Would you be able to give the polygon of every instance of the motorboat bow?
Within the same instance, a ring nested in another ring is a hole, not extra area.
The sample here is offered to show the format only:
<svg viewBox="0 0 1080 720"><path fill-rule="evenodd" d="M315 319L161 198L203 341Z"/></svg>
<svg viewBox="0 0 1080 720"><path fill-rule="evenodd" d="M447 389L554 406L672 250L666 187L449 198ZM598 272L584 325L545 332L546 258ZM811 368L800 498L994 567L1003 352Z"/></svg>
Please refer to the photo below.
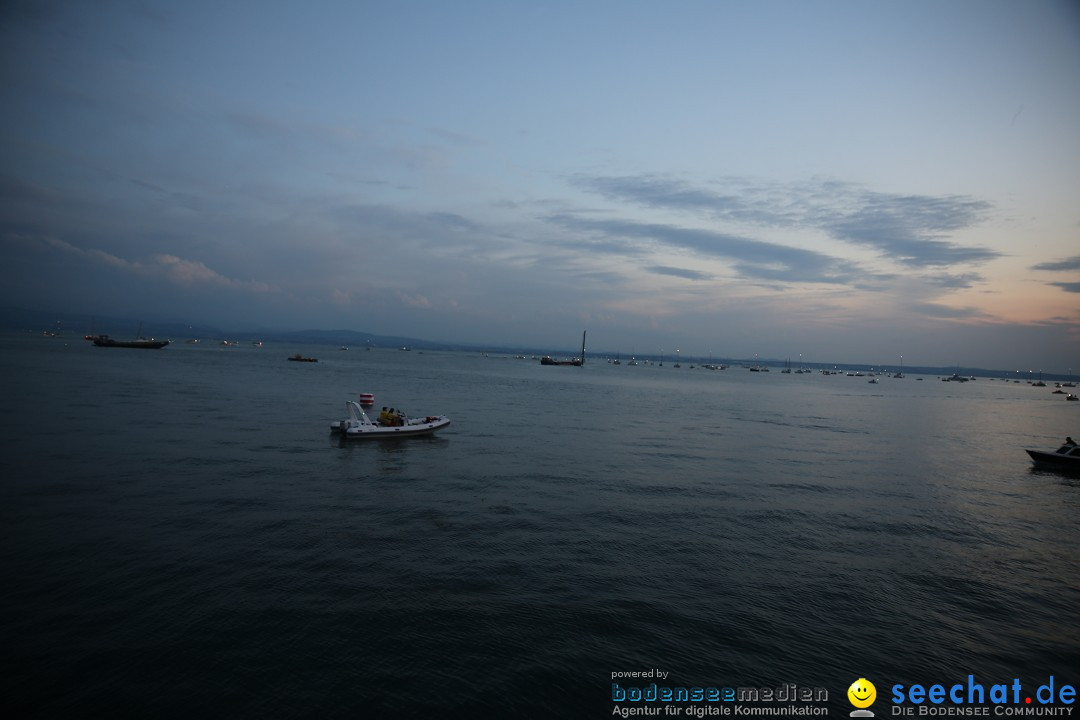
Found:
<svg viewBox="0 0 1080 720"><path fill-rule="evenodd" d="M1080 445L1068 442L1053 452L1024 449L1036 466L1075 471L1080 471Z"/></svg>
<svg viewBox="0 0 1080 720"><path fill-rule="evenodd" d="M330 432L339 434L346 438L355 439L378 439L397 438L432 434L450 425L450 418L443 416L409 417L399 416L386 423L371 421L357 401L345 401L348 417L330 424Z"/></svg>

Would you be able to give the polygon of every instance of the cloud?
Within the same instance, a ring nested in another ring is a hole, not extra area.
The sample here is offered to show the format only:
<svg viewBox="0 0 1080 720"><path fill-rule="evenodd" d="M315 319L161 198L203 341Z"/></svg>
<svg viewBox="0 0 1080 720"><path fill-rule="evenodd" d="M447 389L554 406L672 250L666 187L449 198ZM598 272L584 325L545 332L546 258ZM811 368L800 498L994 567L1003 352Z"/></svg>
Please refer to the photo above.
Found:
<svg viewBox="0 0 1080 720"><path fill-rule="evenodd" d="M432 126L427 128L428 132L448 144L461 147L469 147L483 145L481 141L474 137L442 128Z"/></svg>
<svg viewBox="0 0 1080 720"><path fill-rule="evenodd" d="M1030 268L1034 270L1051 271L1071 271L1080 270L1080 256L1075 256L1052 262L1046 262L1035 265Z"/></svg>
<svg viewBox="0 0 1080 720"><path fill-rule="evenodd" d="M278 292L279 288L264 282L229 278L210 268L200 261L187 260L171 254L158 254L147 260L129 260L96 248L81 248L63 240L50 237L30 238L6 236L4 240L15 240L27 245L55 249L119 270L144 276L163 276L178 285L212 285L264 293Z"/></svg>
<svg viewBox="0 0 1080 720"><path fill-rule="evenodd" d="M50 188L22 179L0 174L0 195L7 203L23 205L31 203L50 204L60 199L60 194Z"/></svg>
<svg viewBox="0 0 1080 720"><path fill-rule="evenodd" d="M953 275L944 274L923 276L923 280L929 284L937 287L951 289L966 289L983 280L983 276L977 273L965 273L967 274Z"/></svg>
<svg viewBox="0 0 1080 720"><path fill-rule="evenodd" d="M686 250L704 256L735 261L734 268L741 276L752 279L801 283L822 283L843 284L853 282L866 273L853 263L810 250L750 239L726 233L654 223L640 223L624 220L590 219L567 214L548 216L548 220L566 229L583 233L598 234L609 240L609 248L614 250L620 246L610 240L617 239L626 244L626 256L638 254L645 248L656 250Z"/></svg>
<svg viewBox="0 0 1080 720"><path fill-rule="evenodd" d="M1067 272L1080 270L1080 256L1073 256L1056 261L1040 263L1033 266L1031 269L1035 270L1053 272ZM1052 282L1048 284L1070 293L1080 293L1080 282L1066 282Z"/></svg>
<svg viewBox="0 0 1080 720"><path fill-rule="evenodd" d="M667 266L657 266L644 268L650 272L657 274L673 276L697 281L714 279L715 276L711 274L694 270Z"/></svg>
<svg viewBox="0 0 1080 720"><path fill-rule="evenodd" d="M159 271L170 279L179 284L195 285L204 284L251 290L263 293L277 291L275 287L263 282L238 280L226 277L211 269L201 262L197 261L186 260L172 255L161 254L153 257L157 267L151 266L152 271Z"/></svg>
<svg viewBox="0 0 1080 720"><path fill-rule="evenodd" d="M62 17L62 3L54 2L41 2L37 0L5 0L0 6L0 19L6 23L31 25L48 22L53 22Z"/></svg>
<svg viewBox="0 0 1080 720"><path fill-rule="evenodd" d="M301 146L310 147L322 146L338 152L370 137L361 130L347 125L310 121L298 121L283 115L257 112L246 109L226 111L216 116L224 126L248 140L254 137L267 142L278 153L283 147L294 150Z"/></svg>
<svg viewBox="0 0 1080 720"><path fill-rule="evenodd" d="M415 213L384 205L372 205L356 203L333 205L328 212L328 216L344 227L362 227L369 233L378 237L400 241L411 239L419 240L435 237L443 238L460 233L478 233L482 229L477 224L460 214L444 212ZM436 244L440 241L430 241Z"/></svg>
<svg viewBox="0 0 1080 720"><path fill-rule="evenodd" d="M738 212L743 206L743 200L734 196L720 196L706 190L691 188L685 183L654 176L608 177L590 177L579 175L570 179L572 184L590 190L610 199L624 201L652 208L677 209L697 211L703 210L714 213Z"/></svg>
<svg viewBox="0 0 1080 720"><path fill-rule="evenodd" d="M988 314L976 308L967 307L959 308L933 303L913 303L908 306L913 310L923 315L937 318L948 319L988 319L992 317Z"/></svg>
<svg viewBox="0 0 1080 720"><path fill-rule="evenodd" d="M185 260L171 255L156 255L155 260L168 276L181 283L194 283L229 284L228 279L209 268L201 262Z"/></svg>
<svg viewBox="0 0 1080 720"><path fill-rule="evenodd" d="M990 207L985 202L959 197L896 196L877 193L861 193L859 207L823 224L823 228L836 238L876 248L893 259L910 266L945 266L980 263L1001 256L998 252L984 248L964 246L938 239L945 234L976 224Z"/></svg>
<svg viewBox="0 0 1080 720"><path fill-rule="evenodd" d="M1080 282L1056 282L1050 284L1067 292L1074 293L1080 293Z"/></svg>
<svg viewBox="0 0 1080 720"><path fill-rule="evenodd" d="M95 261L113 268L135 272L143 272L143 268L139 263L130 261L96 248L85 249L77 247L65 241L51 237L19 238L32 246L44 246Z"/></svg>
<svg viewBox="0 0 1080 720"><path fill-rule="evenodd" d="M431 308L433 303L425 296L421 294L411 294L398 291L396 294L401 302L408 306L416 308Z"/></svg>
<svg viewBox="0 0 1080 720"><path fill-rule="evenodd" d="M890 194L870 191L852 184L825 180L784 184L755 184L743 179L727 179L725 192L693 187L682 181L649 175L622 177L594 177L578 175L569 179L572 184L610 199L649 208L704 214L712 218L764 227L798 228L821 231L838 240L873 248L894 261L912 267L939 266L980 263L999 257L1001 253L982 247L964 246L944 239L950 234L976 225L986 220L993 207L988 203L971 197L954 195L935 196Z"/></svg>

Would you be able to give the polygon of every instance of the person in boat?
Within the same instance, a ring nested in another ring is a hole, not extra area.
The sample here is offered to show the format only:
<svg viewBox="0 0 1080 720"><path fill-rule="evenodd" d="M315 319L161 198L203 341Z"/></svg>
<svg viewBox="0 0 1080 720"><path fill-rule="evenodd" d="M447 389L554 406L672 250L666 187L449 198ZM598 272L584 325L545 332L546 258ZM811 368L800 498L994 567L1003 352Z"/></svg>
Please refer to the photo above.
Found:
<svg viewBox="0 0 1080 720"><path fill-rule="evenodd" d="M385 426L390 424L389 414L386 406L383 406L380 413L378 417L378 423Z"/></svg>
<svg viewBox="0 0 1080 720"><path fill-rule="evenodd" d="M1066 441L1065 439L1065 444L1071 446L1075 446L1076 442L1070 437L1072 436L1067 436Z"/></svg>
<svg viewBox="0 0 1080 720"><path fill-rule="evenodd" d="M402 411L398 410L394 415L394 426L404 426L406 418Z"/></svg>

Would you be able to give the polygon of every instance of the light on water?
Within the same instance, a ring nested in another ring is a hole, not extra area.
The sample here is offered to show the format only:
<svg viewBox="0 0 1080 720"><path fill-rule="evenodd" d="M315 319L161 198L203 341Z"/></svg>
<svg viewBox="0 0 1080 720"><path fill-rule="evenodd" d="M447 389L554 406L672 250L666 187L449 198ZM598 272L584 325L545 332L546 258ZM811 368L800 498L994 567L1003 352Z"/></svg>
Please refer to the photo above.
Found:
<svg viewBox="0 0 1080 720"><path fill-rule="evenodd" d="M866 378L591 363L580 369L477 354L299 347L173 346L157 351L94 348L77 340L4 338L3 483L7 705L26 717L111 713L122 716L495 717L610 717L613 673L662 669L670 686L827 687L832 715L851 711L845 692L857 677L875 682L882 716L893 684L1021 681L1032 690L1051 676L1075 684L1080 663L1080 481L1032 469L1023 447L1049 448L1080 431L1077 405L1026 384ZM343 441L327 432L360 391L412 415L447 414L454 424L434 436L397 441ZM320 357L318 363L286 363L297 351Z"/></svg>

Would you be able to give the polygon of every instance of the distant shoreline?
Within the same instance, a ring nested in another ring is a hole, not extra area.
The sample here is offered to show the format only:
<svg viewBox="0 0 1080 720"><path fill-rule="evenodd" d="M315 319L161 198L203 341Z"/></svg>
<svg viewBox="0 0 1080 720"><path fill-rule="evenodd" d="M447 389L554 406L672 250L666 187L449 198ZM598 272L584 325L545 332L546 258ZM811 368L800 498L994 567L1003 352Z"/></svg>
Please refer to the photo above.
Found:
<svg viewBox="0 0 1080 720"><path fill-rule="evenodd" d="M133 318L50 312L7 307L0 309L0 330L19 334L32 333L57 333L56 337L71 337L105 333L117 338L134 338L141 324L144 334L182 344L193 338L208 343L215 341L263 342L345 346L354 349L394 349L409 347L418 350L467 352L517 356L575 356L581 348L501 346L483 344L438 342L413 337L380 335L347 329L263 330L234 331L213 326L170 322L144 322ZM959 366L904 366L862 362L796 362L783 358L742 358L716 355L704 357L684 354L678 359L681 364L723 363L731 366L726 372L736 372L751 364L776 368L791 367L793 372L801 367L814 372L825 370L841 372L880 372L890 375L902 370L904 376L953 376L1005 379L1022 383L1040 380L1040 371L1005 370ZM674 364L675 358L669 353L664 355L644 353L634 355L641 362ZM619 357L619 350L588 350L587 357L595 362ZM1043 371L1041 377L1044 382L1074 382L1069 374Z"/></svg>

